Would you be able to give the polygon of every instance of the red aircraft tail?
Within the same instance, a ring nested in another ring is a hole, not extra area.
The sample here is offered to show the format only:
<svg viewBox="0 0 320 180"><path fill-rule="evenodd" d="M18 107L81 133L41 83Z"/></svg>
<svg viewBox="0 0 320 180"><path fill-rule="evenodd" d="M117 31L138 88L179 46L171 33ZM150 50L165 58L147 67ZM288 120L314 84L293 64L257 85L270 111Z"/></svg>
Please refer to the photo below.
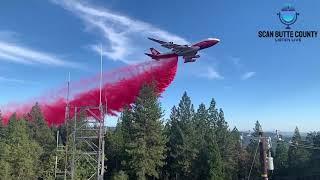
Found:
<svg viewBox="0 0 320 180"><path fill-rule="evenodd" d="M150 48L150 50L153 56L154 55L160 55L161 53L155 49L154 48Z"/></svg>
<svg viewBox="0 0 320 180"><path fill-rule="evenodd" d="M170 53L162 53L162 54L158 51L153 48L150 48L151 54L149 53L144 53L148 56L157 61L158 61L162 59L170 58L178 56L178 55L172 52Z"/></svg>
<svg viewBox="0 0 320 180"><path fill-rule="evenodd" d="M157 55L149 54L150 53L145 53L145 55L146 55L157 61L159 61L159 58L158 60Z"/></svg>
<svg viewBox="0 0 320 180"><path fill-rule="evenodd" d="M151 54L147 53L145 53L145 54L153 59L158 61L157 56L159 56L161 53L155 49L154 48L150 48L150 50Z"/></svg>

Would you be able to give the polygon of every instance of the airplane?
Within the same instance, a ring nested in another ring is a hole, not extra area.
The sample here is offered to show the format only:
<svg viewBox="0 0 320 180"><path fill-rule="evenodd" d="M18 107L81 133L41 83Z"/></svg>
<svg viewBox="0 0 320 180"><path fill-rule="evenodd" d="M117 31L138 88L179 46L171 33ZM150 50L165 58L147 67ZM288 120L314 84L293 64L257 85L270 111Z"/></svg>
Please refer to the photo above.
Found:
<svg viewBox="0 0 320 180"><path fill-rule="evenodd" d="M161 46L172 50L169 52L165 53L161 53L155 49L154 48L150 48L151 54L149 53L145 53L145 54L153 59L158 61L161 59L168 58L176 56L182 56L184 60L184 63L193 62L197 61L195 60L201 56L197 54L199 50L205 49L214 45L220 42L220 40L216 38L209 38L200 42L196 43L192 45L181 45L175 44L172 42L167 42L148 37L149 40L159 43Z"/></svg>

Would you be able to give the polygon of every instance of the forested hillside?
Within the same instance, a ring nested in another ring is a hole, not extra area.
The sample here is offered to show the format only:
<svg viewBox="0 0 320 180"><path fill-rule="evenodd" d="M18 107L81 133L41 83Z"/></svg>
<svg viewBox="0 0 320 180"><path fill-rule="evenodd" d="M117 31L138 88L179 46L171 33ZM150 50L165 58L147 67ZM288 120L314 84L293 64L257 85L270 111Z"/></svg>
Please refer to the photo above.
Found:
<svg viewBox="0 0 320 180"><path fill-rule="evenodd" d="M176 106L172 107L169 119L164 119L164 110L161 106L159 99L152 86L144 86L141 90L139 95L132 106L124 109L115 128L108 128L106 135L105 152L107 169L105 175L105 179L173 179L193 180L195 179L228 180L247 179L251 168L250 179L261 179L259 157L253 161L258 142L258 130L262 128L259 122L255 123L249 144L244 147L240 141L240 133L236 127L229 127L224 115L224 111L218 107L214 99L208 99L209 105L207 106L203 103L195 107L187 93L183 93L181 100ZM36 104L24 118L18 120L14 114L7 125L0 124L0 179L6 180L15 179L54 179L54 170L56 151L56 143L55 139L57 130L65 132L62 139L67 140L66 134L71 134L71 129L65 126L57 127L48 127L42 115L40 105ZM290 143L278 140L276 148L272 149L273 153L275 170L269 173L271 179L294 179L310 177L315 177L320 174L320 132L310 132L303 141L296 127ZM88 172L86 162L79 162L77 170L77 179L84 179ZM69 127L73 124L69 122Z"/></svg>

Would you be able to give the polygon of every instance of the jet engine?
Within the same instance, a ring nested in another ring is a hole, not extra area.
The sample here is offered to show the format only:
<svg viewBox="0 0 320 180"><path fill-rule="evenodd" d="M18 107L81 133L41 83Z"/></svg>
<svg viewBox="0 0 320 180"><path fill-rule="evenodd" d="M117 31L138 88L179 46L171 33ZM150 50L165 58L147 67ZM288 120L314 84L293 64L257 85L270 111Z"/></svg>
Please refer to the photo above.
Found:
<svg viewBox="0 0 320 180"><path fill-rule="evenodd" d="M188 59L199 58L200 56L201 55L196 55L194 56L184 56L184 59Z"/></svg>

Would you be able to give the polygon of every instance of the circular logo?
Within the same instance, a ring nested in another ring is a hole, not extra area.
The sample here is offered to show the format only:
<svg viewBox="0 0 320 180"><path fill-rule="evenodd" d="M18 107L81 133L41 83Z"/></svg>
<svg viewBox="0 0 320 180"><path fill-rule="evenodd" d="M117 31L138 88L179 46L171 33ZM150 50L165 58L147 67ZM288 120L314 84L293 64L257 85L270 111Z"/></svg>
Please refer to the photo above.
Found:
<svg viewBox="0 0 320 180"><path fill-rule="evenodd" d="M297 16L300 14L296 12L293 6L289 5L286 5L286 6L282 8L280 12L278 13L277 14L281 22L285 25L286 25L286 29L290 29L290 25L294 24L296 22L297 18Z"/></svg>

